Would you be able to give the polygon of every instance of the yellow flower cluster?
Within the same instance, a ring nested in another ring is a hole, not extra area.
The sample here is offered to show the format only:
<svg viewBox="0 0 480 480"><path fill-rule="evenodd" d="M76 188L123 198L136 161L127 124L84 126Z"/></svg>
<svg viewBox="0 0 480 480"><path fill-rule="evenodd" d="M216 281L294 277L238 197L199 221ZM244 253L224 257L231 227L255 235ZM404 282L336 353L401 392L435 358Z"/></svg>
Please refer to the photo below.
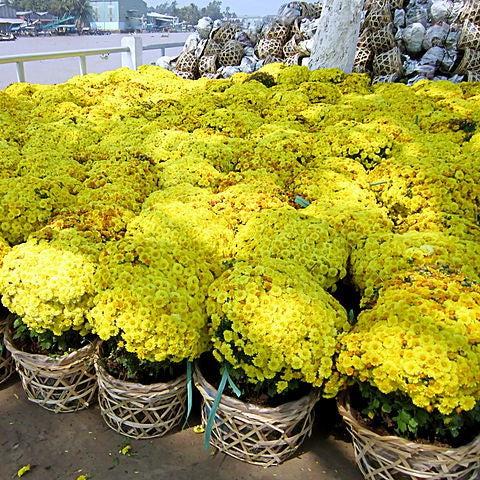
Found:
<svg viewBox="0 0 480 480"><path fill-rule="evenodd" d="M469 282L462 277L448 276L434 272L429 274L415 274L382 291L375 307L360 314L356 327L344 336L337 364L340 373L374 385L383 393L401 392L409 396L415 405L431 411L435 409L447 415L455 411L471 411L480 399L480 284Z"/></svg>
<svg viewBox="0 0 480 480"><path fill-rule="evenodd" d="M273 258L280 260L292 267L292 274L302 267L312 275L321 287L328 289L332 288L338 281L346 276L346 266L348 255L348 245L343 236L337 234L326 221L303 215L292 207L286 206L279 209L264 211L252 217L244 226L240 227L236 239L235 258L257 264Z"/></svg>
<svg viewBox="0 0 480 480"><path fill-rule="evenodd" d="M236 369L241 369L252 384L268 380L274 381L278 392L285 390L291 380L297 379L321 387L332 374L333 360L338 336L348 325L345 311L336 300L320 288L308 274L301 272L296 276L292 276L277 263L256 266L243 262L238 262L210 286L207 307L211 320L211 333L215 356L220 361L226 360Z"/></svg>

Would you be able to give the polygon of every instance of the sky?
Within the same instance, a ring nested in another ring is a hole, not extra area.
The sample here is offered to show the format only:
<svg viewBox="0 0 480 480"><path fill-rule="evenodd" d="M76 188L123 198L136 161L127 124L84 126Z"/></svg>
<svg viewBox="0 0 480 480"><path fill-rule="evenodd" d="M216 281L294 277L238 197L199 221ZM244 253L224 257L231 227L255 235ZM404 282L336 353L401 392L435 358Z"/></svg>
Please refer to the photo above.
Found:
<svg viewBox="0 0 480 480"><path fill-rule="evenodd" d="M276 14L279 8L282 4L287 3L287 0L222 0L223 7L229 6L232 10L239 15L250 15L254 16L259 15L269 15ZM201 7L206 6L209 2L209 0L176 0L179 6L189 5L190 3L194 3ZM155 6L170 0L147 0L147 4L150 6Z"/></svg>

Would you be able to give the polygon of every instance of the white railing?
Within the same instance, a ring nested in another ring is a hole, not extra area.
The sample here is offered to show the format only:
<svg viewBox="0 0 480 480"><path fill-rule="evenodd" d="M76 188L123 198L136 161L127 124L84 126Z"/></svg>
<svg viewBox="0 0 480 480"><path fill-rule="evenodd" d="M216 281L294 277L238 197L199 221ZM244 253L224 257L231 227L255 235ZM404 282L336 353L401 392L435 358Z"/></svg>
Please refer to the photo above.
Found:
<svg viewBox="0 0 480 480"><path fill-rule="evenodd" d="M75 50L41 53L0 56L0 65L14 63L16 64L18 82L26 82L24 64L27 62L60 59L78 57L80 74L83 75L87 74L87 65L86 58L90 56L107 55L119 52L122 56L122 66L127 68L136 69L143 64L143 51L159 50L161 57L165 55L166 49L183 47L184 43L166 43L143 45L142 38L134 36L123 37L121 41L121 46L117 47L109 47L94 49Z"/></svg>

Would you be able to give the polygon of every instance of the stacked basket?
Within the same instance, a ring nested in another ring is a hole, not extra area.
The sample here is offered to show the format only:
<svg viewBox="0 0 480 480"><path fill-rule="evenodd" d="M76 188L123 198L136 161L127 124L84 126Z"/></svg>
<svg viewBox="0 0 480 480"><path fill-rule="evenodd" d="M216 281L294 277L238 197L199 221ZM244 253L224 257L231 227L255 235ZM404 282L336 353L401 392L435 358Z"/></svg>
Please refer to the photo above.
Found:
<svg viewBox="0 0 480 480"><path fill-rule="evenodd" d="M465 5L461 18L463 23L458 44L459 49L464 51L463 57L456 70L457 74L465 75L468 81L480 81L480 3L475 0L468 0Z"/></svg>

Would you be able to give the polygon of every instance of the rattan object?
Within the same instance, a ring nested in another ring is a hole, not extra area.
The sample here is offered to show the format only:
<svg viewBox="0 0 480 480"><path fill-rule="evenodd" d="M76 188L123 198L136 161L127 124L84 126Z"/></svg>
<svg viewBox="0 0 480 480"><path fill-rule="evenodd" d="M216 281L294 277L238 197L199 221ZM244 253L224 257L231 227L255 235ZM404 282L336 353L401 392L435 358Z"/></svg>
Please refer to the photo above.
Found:
<svg viewBox="0 0 480 480"><path fill-rule="evenodd" d="M358 48L356 52L355 60L354 61L353 72L359 73L363 73L367 72L371 60L373 56L373 52L367 48Z"/></svg>
<svg viewBox="0 0 480 480"><path fill-rule="evenodd" d="M467 72L467 81L470 82L480 82L480 72Z"/></svg>
<svg viewBox="0 0 480 480"><path fill-rule="evenodd" d="M284 45L283 50L285 57L290 57L303 52L299 49L299 43L302 39L301 35L296 34L291 37L291 39Z"/></svg>
<svg viewBox="0 0 480 480"><path fill-rule="evenodd" d="M464 53L462 60L456 69L455 73L460 74L464 74L467 72L480 72L480 51L467 48Z"/></svg>
<svg viewBox="0 0 480 480"><path fill-rule="evenodd" d="M239 29L236 25L230 23L226 23L213 32L212 38L216 43L224 44L234 39Z"/></svg>
<svg viewBox="0 0 480 480"><path fill-rule="evenodd" d="M196 79L196 75L192 72L184 72L177 70L173 70L174 73L179 77L185 80L194 80Z"/></svg>
<svg viewBox="0 0 480 480"><path fill-rule="evenodd" d="M195 75L198 71L198 60L194 53L190 52L183 52L178 58L175 65L175 70L182 72L189 72Z"/></svg>
<svg viewBox="0 0 480 480"><path fill-rule="evenodd" d="M366 480L478 480L480 473L480 435L468 445L458 448L448 448L416 443L394 436L382 436L372 431L356 419L346 396L339 399L339 411L347 425L352 437L357 464Z"/></svg>
<svg viewBox="0 0 480 480"><path fill-rule="evenodd" d="M396 47L391 50L385 53L380 54L375 56L373 63L373 70L375 76L379 76L395 74L400 74L403 70L403 68L400 51L398 47Z"/></svg>
<svg viewBox="0 0 480 480"><path fill-rule="evenodd" d="M368 28L371 32L380 30L390 24L393 20L391 12L388 7L382 7L384 8L374 6L370 11L367 16L365 22L365 28Z"/></svg>
<svg viewBox="0 0 480 480"><path fill-rule="evenodd" d="M209 40L207 43L203 52L203 55L208 56L218 55L221 51L223 47L221 44L213 40Z"/></svg>
<svg viewBox="0 0 480 480"><path fill-rule="evenodd" d="M458 46L460 49L464 49L468 48L480 50L480 27L470 21L466 20L463 25L459 39Z"/></svg>
<svg viewBox="0 0 480 480"><path fill-rule="evenodd" d="M477 0L466 0L463 7L462 12L460 19L462 21L468 20L476 24L480 24L480 2Z"/></svg>
<svg viewBox="0 0 480 480"><path fill-rule="evenodd" d="M284 25L278 22L274 22L265 32L265 39L271 39L278 40L285 44L290 34L291 30L290 26Z"/></svg>
<svg viewBox="0 0 480 480"><path fill-rule="evenodd" d="M264 59L271 56L278 58L283 58L283 42L277 39L261 39L257 46L257 51L259 58Z"/></svg>
<svg viewBox="0 0 480 480"><path fill-rule="evenodd" d="M204 56L200 59L199 64L199 72L202 76L208 73L216 73L217 71L217 57L216 55L212 55L210 56Z"/></svg>
<svg viewBox="0 0 480 480"><path fill-rule="evenodd" d="M392 49L396 46L394 34L394 27L391 23L381 29L373 31L369 31L369 38L368 42L370 47L373 52L377 53L383 53Z"/></svg>
<svg viewBox="0 0 480 480"><path fill-rule="evenodd" d="M179 425L185 415L187 390L186 374L171 382L146 385L118 380L107 373L98 360L95 364L98 378L99 392L98 398L102 416L108 426L122 435L137 439L147 439L163 436Z"/></svg>
<svg viewBox="0 0 480 480"><path fill-rule="evenodd" d="M295 54L295 55L287 57L284 62L287 66L296 66L301 65L302 58L304 58L303 55L299 54Z"/></svg>
<svg viewBox="0 0 480 480"><path fill-rule="evenodd" d="M319 398L319 394L315 391L297 401L291 402L275 408L260 407L223 395L216 414L210 442L213 447L230 456L248 463L263 466L273 466L281 463L293 455L301 445L311 434L314 417L314 407ZM211 408L218 391L206 381L198 368L195 373L195 383L203 398L202 409L202 422L205 427Z"/></svg>
<svg viewBox="0 0 480 480"><path fill-rule="evenodd" d="M15 371L15 367L13 359L10 353L3 343L3 336L7 326L7 322L3 320L0 320L0 376L0 385L5 382L12 376Z"/></svg>
<svg viewBox="0 0 480 480"><path fill-rule="evenodd" d="M5 343L13 358L21 378L23 388L29 400L46 409L58 413L66 413L78 411L89 407L96 396L97 385L94 364L95 343L90 344L77 351L70 353L58 358L24 352L15 347L11 337L11 332L8 327L5 333Z"/></svg>
<svg viewBox="0 0 480 480"><path fill-rule="evenodd" d="M239 66L244 56L244 49L242 45L238 42L234 40L230 40L232 41L227 42L222 50L218 56L218 61L221 66Z"/></svg>

